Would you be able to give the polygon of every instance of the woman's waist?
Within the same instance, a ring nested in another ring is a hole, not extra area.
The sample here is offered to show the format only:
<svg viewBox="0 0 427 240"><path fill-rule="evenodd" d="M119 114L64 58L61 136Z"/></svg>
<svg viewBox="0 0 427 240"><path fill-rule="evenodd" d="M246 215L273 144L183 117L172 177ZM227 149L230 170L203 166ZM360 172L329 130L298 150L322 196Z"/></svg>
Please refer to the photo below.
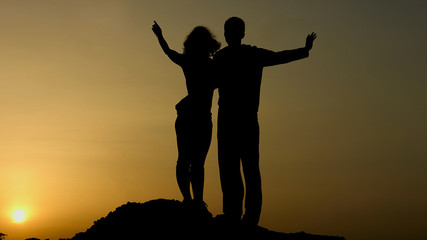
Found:
<svg viewBox="0 0 427 240"><path fill-rule="evenodd" d="M177 111L187 111L205 113L211 113L212 102L212 98L201 98L193 96L188 95L179 102L175 107Z"/></svg>

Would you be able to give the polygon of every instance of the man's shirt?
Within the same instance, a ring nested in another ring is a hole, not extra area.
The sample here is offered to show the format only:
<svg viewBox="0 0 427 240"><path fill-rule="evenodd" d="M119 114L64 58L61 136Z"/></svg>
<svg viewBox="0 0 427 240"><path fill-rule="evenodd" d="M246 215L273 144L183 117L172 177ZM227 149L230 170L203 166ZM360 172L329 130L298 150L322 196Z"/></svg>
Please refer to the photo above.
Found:
<svg viewBox="0 0 427 240"><path fill-rule="evenodd" d="M236 47L226 47L216 53L214 57L214 61L218 79L219 93L219 101L220 111L237 116L256 115L258 111L260 99L260 91L263 67L287 63L293 61L308 57L308 50L303 48L292 50L288 50L277 52L272 51L247 45L241 45Z"/></svg>

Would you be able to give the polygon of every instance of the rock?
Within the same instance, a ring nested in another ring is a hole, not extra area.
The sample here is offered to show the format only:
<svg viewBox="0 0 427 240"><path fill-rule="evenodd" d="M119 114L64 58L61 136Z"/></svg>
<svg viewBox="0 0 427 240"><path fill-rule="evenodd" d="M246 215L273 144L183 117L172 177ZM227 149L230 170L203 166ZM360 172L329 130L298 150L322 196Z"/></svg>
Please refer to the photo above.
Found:
<svg viewBox="0 0 427 240"><path fill-rule="evenodd" d="M274 240L278 239L289 240L344 240L344 237L334 237L308 234L303 232L297 233L283 233L275 232L259 226L255 228L249 229L242 226L225 226L216 222L214 218L210 217L202 217L198 214L185 209L181 202L176 200L157 199L142 203L128 202L106 216L96 221L87 231L76 234L71 240L126 239L196 239L204 240L217 239L251 239Z"/></svg>

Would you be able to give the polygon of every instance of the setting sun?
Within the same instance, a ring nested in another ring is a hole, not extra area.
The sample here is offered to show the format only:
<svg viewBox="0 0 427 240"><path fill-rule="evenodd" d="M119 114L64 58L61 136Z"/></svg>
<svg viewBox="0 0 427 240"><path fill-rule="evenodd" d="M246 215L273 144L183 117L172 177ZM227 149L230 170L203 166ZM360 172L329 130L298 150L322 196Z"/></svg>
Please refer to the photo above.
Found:
<svg viewBox="0 0 427 240"><path fill-rule="evenodd" d="M13 221L17 223L21 223L25 221L25 212L22 210L16 210L13 214Z"/></svg>

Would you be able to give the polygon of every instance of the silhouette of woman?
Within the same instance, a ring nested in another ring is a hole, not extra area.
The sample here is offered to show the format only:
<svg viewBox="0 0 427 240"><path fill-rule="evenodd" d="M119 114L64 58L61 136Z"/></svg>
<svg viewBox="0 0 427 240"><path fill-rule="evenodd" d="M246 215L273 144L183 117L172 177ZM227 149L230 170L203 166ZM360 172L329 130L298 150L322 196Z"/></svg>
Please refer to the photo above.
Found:
<svg viewBox="0 0 427 240"><path fill-rule="evenodd" d="M185 78L188 95L181 100L176 106L177 116L175 127L177 139L178 155L176 170L176 175L179 188L183 196L183 204L199 212L204 212L208 213L206 206L203 200L204 176L204 163L210 146L212 134L212 126L211 111L213 92L215 88L212 56L220 48L220 43L216 41L208 29L202 26L197 26L187 37L183 45L183 52L182 54L170 49L166 41L163 36L160 26L154 21L152 29L157 37L161 47L165 53L171 60L182 68ZM194 200L191 195L190 185L193 192Z"/></svg>

